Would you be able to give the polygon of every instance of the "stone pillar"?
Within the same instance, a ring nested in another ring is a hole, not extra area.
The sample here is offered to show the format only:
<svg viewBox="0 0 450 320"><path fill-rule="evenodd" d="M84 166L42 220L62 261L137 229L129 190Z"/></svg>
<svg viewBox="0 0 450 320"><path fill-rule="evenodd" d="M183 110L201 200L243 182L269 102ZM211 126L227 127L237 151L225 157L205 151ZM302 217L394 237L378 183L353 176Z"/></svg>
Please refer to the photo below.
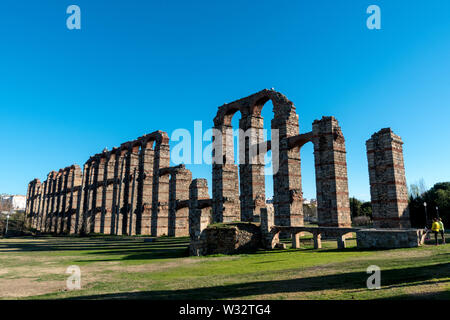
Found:
<svg viewBox="0 0 450 320"><path fill-rule="evenodd" d="M128 227L127 234L132 235L136 235L137 207L138 189L139 185L138 181L139 173L139 145L135 145L131 148L131 152L129 155L130 167L128 183L128 219Z"/></svg>
<svg viewBox="0 0 450 320"><path fill-rule="evenodd" d="M68 204L68 232L71 234L75 234L79 232L79 228L78 224L79 220L79 209L81 204L82 188L83 174L82 176L81 168L77 165L71 166L71 177L72 175L71 183L71 191L70 200Z"/></svg>
<svg viewBox="0 0 450 320"><path fill-rule="evenodd" d="M207 181L206 179L193 179L189 187L189 235L192 240L198 240L202 231L207 228L207 226L213 222L213 218L210 197L209 197Z"/></svg>
<svg viewBox="0 0 450 320"><path fill-rule="evenodd" d="M42 201L41 203L42 195L42 185L38 179L37 182L37 188L35 202L33 209L35 216L33 223L33 228L36 229L38 228L39 220L40 222L41 207Z"/></svg>
<svg viewBox="0 0 450 320"><path fill-rule="evenodd" d="M94 228L93 233L104 233L105 201L104 197L106 193L106 170L105 172L106 166L106 156L105 152L98 156L98 161L97 182L95 188L96 200L94 210L95 208Z"/></svg>
<svg viewBox="0 0 450 320"><path fill-rule="evenodd" d="M41 231L41 226L44 214L45 195L45 191L46 183L45 181L41 184L39 194L39 203L38 214L36 224L36 229L37 231Z"/></svg>
<svg viewBox="0 0 450 320"><path fill-rule="evenodd" d="M152 200L153 184L154 155L154 151L152 147L154 140L143 142L140 153L139 175L140 175L138 180L140 185L138 189L138 196L136 222L136 229L140 230L139 234L146 235L150 235L151 233Z"/></svg>
<svg viewBox="0 0 450 320"><path fill-rule="evenodd" d="M96 161L95 157L91 157L86 163L85 168L84 189L84 193L83 202L84 200L83 208L82 229L81 227L82 233L88 234L94 232L95 220L96 196L97 190L98 165L98 161Z"/></svg>
<svg viewBox="0 0 450 320"><path fill-rule="evenodd" d="M88 167L85 187L86 189L85 205L84 220L84 230L85 234L87 234L91 233L91 222L92 216L91 218L92 210L92 204L93 192L92 187L94 176L95 167L94 169L94 164L91 159L88 164Z"/></svg>
<svg viewBox="0 0 450 320"><path fill-rule="evenodd" d="M153 198L152 203L151 236L160 236L168 234L168 225L169 203L169 174L159 175L160 168L165 168L170 166L170 151L167 134L164 134L156 143L155 151L154 168Z"/></svg>
<svg viewBox="0 0 450 320"><path fill-rule="evenodd" d="M39 216L39 203L41 184L39 179L35 179L28 184L26 203L26 216L32 228L35 229L37 228L37 223Z"/></svg>
<svg viewBox="0 0 450 320"><path fill-rule="evenodd" d="M253 217L260 214L260 208L265 206L265 181L263 157L258 157L258 147L263 141L263 128L264 124L263 119L260 115L255 114L243 115L239 122L240 132L240 162L239 168L240 176L240 198L241 210L240 221L253 221Z"/></svg>
<svg viewBox="0 0 450 320"><path fill-rule="evenodd" d="M62 234L66 234L68 231L67 226L68 228L68 215L69 215L67 211L68 207L68 203L70 200L70 187L72 182L70 172L70 166L62 170L62 187L60 199L60 221L58 233Z"/></svg>
<svg viewBox="0 0 450 320"><path fill-rule="evenodd" d="M111 226L111 234L117 234L118 220L120 207L119 203L119 195L120 197L119 191L121 191L121 173L123 160L121 156L121 150L117 148L113 148L111 152L111 156L114 160L114 175L113 184L112 203Z"/></svg>
<svg viewBox="0 0 450 320"><path fill-rule="evenodd" d="M105 179L104 202L104 206L103 210L104 214L103 224L103 228L102 232L105 234L110 234L114 233L113 227L113 218L114 198L115 176L115 170L116 158L115 153L110 152L106 155L105 162L106 160L105 169Z"/></svg>
<svg viewBox="0 0 450 320"><path fill-rule="evenodd" d="M60 201L60 221L58 233L63 234L68 232L67 228L68 224L68 214L67 210L68 206L67 205L68 199L70 196L69 191L70 193L69 187L71 184L70 171L70 167L68 167L62 170L62 181Z"/></svg>
<svg viewBox="0 0 450 320"><path fill-rule="evenodd" d="M60 230L61 220L61 208L62 196L64 180L64 175L62 170L60 169L58 172L57 177L55 195L54 193L55 201L55 205L52 226L52 231L56 234L58 234Z"/></svg>
<svg viewBox="0 0 450 320"><path fill-rule="evenodd" d="M261 208L260 212L261 226L260 224L263 246L267 249L273 249L279 242L279 232L272 232L272 228L275 224L275 218L274 211L272 207L268 207L264 208Z"/></svg>
<svg viewBox="0 0 450 320"><path fill-rule="evenodd" d="M169 210L168 233L169 236L178 237L189 236L189 207L188 203L189 199L189 189L192 179L192 174L183 164L172 169L169 185Z"/></svg>
<svg viewBox="0 0 450 320"><path fill-rule="evenodd" d="M62 184L63 183L62 174L61 170L60 169L56 176L54 193L53 198L54 196L54 207L52 219L52 227L51 232L57 234L59 230L60 220L60 203L61 199L60 199Z"/></svg>
<svg viewBox="0 0 450 320"><path fill-rule="evenodd" d="M96 218L99 213L97 210L97 196L98 198L97 190L99 171L99 160L97 156L91 158L90 170L89 171L90 175L89 180L89 197L88 210L87 229L86 227L87 233L95 233L95 228Z"/></svg>
<svg viewBox="0 0 450 320"><path fill-rule="evenodd" d="M27 218L30 222L31 226L33 226L34 216L34 202L35 194L36 180L32 180L28 185L26 202L27 202L26 210L26 214Z"/></svg>
<svg viewBox="0 0 450 320"><path fill-rule="evenodd" d="M37 204L38 188L37 179L34 179L29 185L29 187L31 187L30 193L27 192L27 202L26 215L31 227L33 228L35 224L37 213ZM30 208L27 208L29 204Z"/></svg>
<svg viewBox="0 0 450 320"><path fill-rule="evenodd" d="M158 174L158 180L157 185L154 186L154 189L157 189L157 197L158 201L153 203L153 210L151 226L152 227L152 231L151 235L155 237L163 236L164 235L168 235L169 221L169 183L170 175L166 174L162 175Z"/></svg>
<svg viewBox="0 0 450 320"><path fill-rule="evenodd" d="M115 224L114 226L116 235L123 235L123 221L125 218L123 205L125 197L124 196L126 189L126 181L127 155L128 151L122 148L117 151L116 165L117 169L117 199L115 209Z"/></svg>
<svg viewBox="0 0 450 320"><path fill-rule="evenodd" d="M57 188L57 172L53 171L50 174L49 178L50 182L50 187L48 197L49 195L49 208L47 217L46 232L53 232L55 223L54 224L55 218L55 208L56 204L55 204Z"/></svg>
<svg viewBox="0 0 450 320"><path fill-rule="evenodd" d="M217 123L214 127L213 146L213 172L212 176L213 184L213 216L215 222L223 222L240 221L239 183L237 167L234 162L233 131L231 125Z"/></svg>
<svg viewBox="0 0 450 320"><path fill-rule="evenodd" d="M313 136L316 178L317 204L318 218L319 226L328 227L351 227L351 221L348 190L345 140L337 120L333 117L324 117L320 120L313 121Z"/></svg>
<svg viewBox="0 0 450 320"><path fill-rule="evenodd" d="M74 180L73 171L73 167L75 166L71 166L66 169L67 170L66 187L66 193L64 207L64 223L62 232L65 234L69 234L70 232L71 220L72 214L71 210L72 210L73 185L73 178Z"/></svg>
<svg viewBox="0 0 450 320"><path fill-rule="evenodd" d="M83 235L88 233L87 224L88 226L88 213L90 198L89 199L90 193L89 188L91 173L91 167L90 160L84 164L83 169L82 192L80 205L78 207L77 213L77 217L78 221L75 227L77 229L75 232Z"/></svg>
<svg viewBox="0 0 450 320"><path fill-rule="evenodd" d="M137 165L137 156L138 150L135 149L130 142L128 142L121 145L120 174L121 184L119 187L119 195L118 204L120 207L120 215L118 221L117 234L127 235L131 234L132 224L132 203L134 196L135 175L136 171L135 169Z"/></svg>
<svg viewBox="0 0 450 320"><path fill-rule="evenodd" d="M48 178L47 176L47 180L44 181L41 199L41 203L42 203L40 215L40 220L38 223L38 230L41 232L45 232L46 223L48 210Z"/></svg>
<svg viewBox="0 0 450 320"><path fill-rule="evenodd" d="M282 226L303 226L303 216L301 176L300 147L289 148L288 138L299 134L298 116L293 105L280 99L279 104L274 102L275 118L271 121L272 133L272 159L278 163L273 166L275 171L273 176L274 192L274 198L275 224Z"/></svg>
<svg viewBox="0 0 450 320"><path fill-rule="evenodd" d="M402 147L403 143L400 137L392 132L391 128L385 128L374 134L366 143L369 171L372 210L374 226L378 228L410 228L407 187L406 182Z"/></svg>
<svg viewBox="0 0 450 320"><path fill-rule="evenodd" d="M33 181L29 182L28 184L26 198L26 206L25 213L27 218L30 222L30 223L33 228L33 217L31 213L33 211L31 210L32 204L31 206L32 198L32 188Z"/></svg>

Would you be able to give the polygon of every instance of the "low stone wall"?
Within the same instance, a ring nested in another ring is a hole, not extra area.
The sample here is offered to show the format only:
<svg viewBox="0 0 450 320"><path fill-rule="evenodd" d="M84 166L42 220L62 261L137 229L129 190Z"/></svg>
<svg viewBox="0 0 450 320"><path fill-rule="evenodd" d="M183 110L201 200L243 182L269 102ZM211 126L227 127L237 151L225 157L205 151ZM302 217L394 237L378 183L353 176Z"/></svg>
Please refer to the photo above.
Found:
<svg viewBox="0 0 450 320"><path fill-rule="evenodd" d="M223 224L211 225L202 232L198 240L191 240L190 251L191 255L199 256L215 254L231 254L255 250L262 247L260 227L254 223L229 223L227 224Z"/></svg>
<svg viewBox="0 0 450 320"><path fill-rule="evenodd" d="M418 247L423 243L424 229L363 229L358 231L357 232L357 247L361 249L367 249L374 248L381 249L403 248Z"/></svg>

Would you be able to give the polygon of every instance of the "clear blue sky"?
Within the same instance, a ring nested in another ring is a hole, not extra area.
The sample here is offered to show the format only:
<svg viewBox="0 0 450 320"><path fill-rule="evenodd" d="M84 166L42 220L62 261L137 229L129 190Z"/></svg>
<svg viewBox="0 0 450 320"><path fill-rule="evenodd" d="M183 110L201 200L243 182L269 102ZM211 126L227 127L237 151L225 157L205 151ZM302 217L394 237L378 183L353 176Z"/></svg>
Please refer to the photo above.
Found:
<svg viewBox="0 0 450 320"><path fill-rule="evenodd" d="M169 133L178 128L193 129L194 120L202 120L204 129L211 127L218 106L266 88L274 87L294 102L300 117L301 132L311 131L311 123L325 115L334 115L339 121L346 139L350 195L370 199L365 142L372 133L384 127L390 127L403 138L407 182L412 183L423 177L428 187L439 181L450 181L450 110L450 0L387 1L373 0L319 1L315 0L259 1L144 1L138 0L116 1L76 0L70 1L27 1L3 0L0 7L0 111L1 122L0 193L25 194L27 183L35 177L43 180L48 172L75 163L81 165L93 154L158 129ZM304 197L315 198L315 188L312 146L308 145L301 151ZM82 29L78 31L66 29L66 7L72 4L80 5L82 15ZM371 3L381 6L382 30L368 30L366 9ZM194 177L211 178L211 168L207 165L189 165ZM270 127L271 107L267 105L263 112L266 125ZM270 183L267 196L272 194Z"/></svg>

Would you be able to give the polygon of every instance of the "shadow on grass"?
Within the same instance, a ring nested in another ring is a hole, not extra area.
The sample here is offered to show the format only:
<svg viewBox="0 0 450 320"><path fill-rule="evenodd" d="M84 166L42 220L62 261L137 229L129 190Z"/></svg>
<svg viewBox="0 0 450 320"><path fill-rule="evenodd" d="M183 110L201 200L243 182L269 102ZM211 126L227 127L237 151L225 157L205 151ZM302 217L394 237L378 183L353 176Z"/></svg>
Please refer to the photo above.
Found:
<svg viewBox="0 0 450 320"><path fill-rule="evenodd" d="M366 282L368 275L364 272L351 272L338 274L285 280L253 282L179 290L162 290L135 292L129 292L83 296L69 299L154 299L172 299L176 300L181 299L218 299L241 298L257 295L303 292L312 292L324 290L358 290L366 288ZM429 266L386 270L381 273L382 290L386 290L390 288L404 288L424 284L434 284L438 282L435 279L450 277L450 263L442 263ZM440 293L434 293L426 298L444 299L448 297L448 293L444 292ZM414 295L404 295L397 298L406 299L414 298ZM450 280L439 280L440 284L450 282Z"/></svg>
<svg viewBox="0 0 450 320"><path fill-rule="evenodd" d="M101 252L87 253L96 255L101 254L110 255L110 258L100 259L92 259L88 260L84 259L75 261L76 262L81 262L85 263L90 262L103 262L120 261L143 260L166 259L189 257L189 251L187 247L177 247L175 248L160 248L146 249L134 250L116 251L106 252ZM117 255L121 255L118 258Z"/></svg>
<svg viewBox="0 0 450 320"><path fill-rule="evenodd" d="M66 251L71 252L78 251L83 255L100 255L111 256L112 259L104 259L83 260L83 262L96 261L109 261L130 260L153 259L162 259L184 257L188 255L188 247L189 243L188 238L147 238L154 240L150 242L144 242L144 238L104 238L100 237L92 238L67 239L43 237L45 238L35 238L36 240L45 240L41 242L32 242L18 241L0 243L0 253L25 252L62 252Z"/></svg>

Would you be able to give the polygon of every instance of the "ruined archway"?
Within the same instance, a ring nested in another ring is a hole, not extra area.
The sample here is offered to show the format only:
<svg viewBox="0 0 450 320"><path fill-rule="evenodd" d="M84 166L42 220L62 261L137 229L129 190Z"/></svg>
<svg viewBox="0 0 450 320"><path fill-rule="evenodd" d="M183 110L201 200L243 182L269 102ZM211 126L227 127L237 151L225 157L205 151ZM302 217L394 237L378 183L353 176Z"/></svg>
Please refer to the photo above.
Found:
<svg viewBox="0 0 450 320"><path fill-rule="evenodd" d="M214 120L213 173L213 213L215 221L226 222L237 220L252 221L253 217L259 215L260 208L265 206L264 162L259 149L263 142L263 119L260 114L265 103L271 99L273 106L274 117L271 123L271 129L276 132L276 150L275 154L277 165L274 172L274 204L277 223L281 225L299 225L303 224L301 209L301 182L293 177L289 172L300 172L300 159L298 150L290 149L287 144L287 137L298 135L299 131L298 118L293 103L280 93L273 90L265 90L220 107ZM240 150L244 151L240 158L245 160L239 167L241 183L238 182L237 166L229 162L233 155L229 145L232 140L231 126L231 118L239 110L242 116L239 122L239 129L245 133L245 137L240 138ZM237 185L241 187L240 198Z"/></svg>
<svg viewBox="0 0 450 320"><path fill-rule="evenodd" d="M333 117L322 117L322 119L313 122L313 129L311 132L291 137L288 140L288 147L292 149L298 148L299 149L307 143L312 142L314 146L314 154L316 185L316 190L318 217L318 224L322 227L350 227L351 223L349 203L347 171L345 141L340 127L337 120Z"/></svg>

